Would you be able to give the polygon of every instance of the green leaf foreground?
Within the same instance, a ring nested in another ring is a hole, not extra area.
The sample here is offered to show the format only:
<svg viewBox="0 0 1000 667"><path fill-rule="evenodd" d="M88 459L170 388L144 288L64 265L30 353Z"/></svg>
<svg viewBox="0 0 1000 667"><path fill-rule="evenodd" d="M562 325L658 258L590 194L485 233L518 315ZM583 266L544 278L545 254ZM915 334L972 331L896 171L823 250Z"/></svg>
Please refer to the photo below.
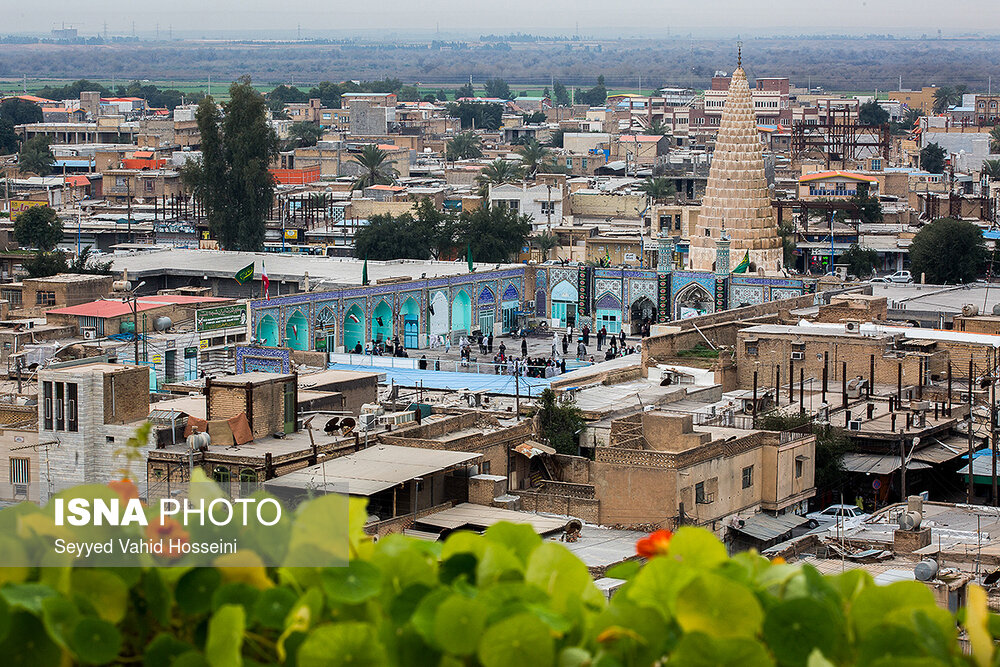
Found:
<svg viewBox="0 0 1000 667"><path fill-rule="evenodd" d="M497 524L481 535L458 531L437 544L392 534L376 543L363 533L364 501L350 499L349 566L312 568L218 567L188 568L13 568L0 571L0 652L4 665L45 666L123 664L151 667L293 665L300 667L411 665L618 667L653 664L816 667L855 665L998 665L995 641L1000 635L1000 616L989 614L983 590L970 586L968 607L955 616L935 605L933 594L922 584L912 581L877 587L870 575L860 569L823 577L813 567L773 563L751 551L728 557L722 544L706 530L684 527L673 536L666 551L647 562L631 561L615 567L607 574L627 580L609 602L598 590L587 567L561 543L540 538L527 525ZM295 521L312 521L308 513Z"/></svg>

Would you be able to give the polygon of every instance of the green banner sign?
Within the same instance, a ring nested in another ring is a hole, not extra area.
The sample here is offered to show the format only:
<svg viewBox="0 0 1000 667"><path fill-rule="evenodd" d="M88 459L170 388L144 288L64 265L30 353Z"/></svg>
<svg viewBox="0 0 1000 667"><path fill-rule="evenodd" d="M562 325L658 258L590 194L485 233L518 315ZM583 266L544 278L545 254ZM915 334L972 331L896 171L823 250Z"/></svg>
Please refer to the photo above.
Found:
<svg viewBox="0 0 1000 667"><path fill-rule="evenodd" d="M233 305L197 310L195 316L197 332L209 331L232 327L245 327L247 322L247 313L245 305Z"/></svg>

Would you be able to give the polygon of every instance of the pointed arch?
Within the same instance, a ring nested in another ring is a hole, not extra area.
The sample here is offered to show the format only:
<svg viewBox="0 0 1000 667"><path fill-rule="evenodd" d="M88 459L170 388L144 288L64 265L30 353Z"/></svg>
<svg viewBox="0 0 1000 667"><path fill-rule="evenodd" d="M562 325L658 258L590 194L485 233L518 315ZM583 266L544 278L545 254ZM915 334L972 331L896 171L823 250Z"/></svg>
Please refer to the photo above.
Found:
<svg viewBox="0 0 1000 667"><path fill-rule="evenodd" d="M272 315L268 314L261 318L257 325L255 338L264 346L273 347L278 346L278 324L276 319Z"/></svg>
<svg viewBox="0 0 1000 667"><path fill-rule="evenodd" d="M430 332L431 336L443 336L448 334L450 326L449 309L449 301L444 291L436 291L432 297L429 306L429 316Z"/></svg>
<svg viewBox="0 0 1000 667"><path fill-rule="evenodd" d="M708 313L714 312L714 296L702 285L693 281L678 292L674 300L675 319L684 319Z"/></svg>
<svg viewBox="0 0 1000 667"><path fill-rule="evenodd" d="M285 330L285 340L288 347L297 350L307 350L309 346L309 331L308 322L301 310L296 309L288 319Z"/></svg>
<svg viewBox="0 0 1000 667"><path fill-rule="evenodd" d="M472 316L471 299L465 289L461 289L455 296L452 302L451 323L451 332L470 332Z"/></svg>
<svg viewBox="0 0 1000 667"><path fill-rule="evenodd" d="M366 325L364 312L358 304L353 304L348 310L345 315L344 322L344 341L345 351L350 353L356 350L359 343L364 350Z"/></svg>
<svg viewBox="0 0 1000 667"><path fill-rule="evenodd" d="M393 337L393 319L391 306L383 298L375 308L372 313L371 331L373 339L380 341L391 340Z"/></svg>
<svg viewBox="0 0 1000 667"><path fill-rule="evenodd" d="M419 347L420 309L416 298L410 297L404 301L400 309L400 316L403 327L403 347L412 349Z"/></svg>

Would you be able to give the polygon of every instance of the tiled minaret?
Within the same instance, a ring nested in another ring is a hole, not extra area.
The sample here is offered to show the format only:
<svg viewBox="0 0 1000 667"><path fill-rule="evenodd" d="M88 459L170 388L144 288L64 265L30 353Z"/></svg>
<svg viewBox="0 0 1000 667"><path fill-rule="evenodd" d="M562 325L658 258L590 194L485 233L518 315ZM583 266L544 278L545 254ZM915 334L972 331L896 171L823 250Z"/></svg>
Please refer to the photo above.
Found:
<svg viewBox="0 0 1000 667"><path fill-rule="evenodd" d="M729 257L730 268L735 268L748 252L752 263L768 272L781 270L782 246L764 172L762 149L752 97L740 58L739 65L732 77L723 111L705 193L697 222L696 231L690 242L691 265L695 271L720 271L723 267L715 267L718 240L724 229L729 234L731 242Z"/></svg>

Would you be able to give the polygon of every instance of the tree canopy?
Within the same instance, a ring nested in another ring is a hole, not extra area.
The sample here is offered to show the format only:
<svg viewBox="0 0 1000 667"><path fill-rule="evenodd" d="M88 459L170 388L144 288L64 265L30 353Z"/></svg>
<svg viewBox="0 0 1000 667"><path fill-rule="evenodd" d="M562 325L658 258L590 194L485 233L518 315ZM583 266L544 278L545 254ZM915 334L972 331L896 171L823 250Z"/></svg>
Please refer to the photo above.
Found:
<svg viewBox="0 0 1000 667"><path fill-rule="evenodd" d="M486 80L484 85L486 97L489 97L509 100L514 99L515 95L509 85L504 79L498 78L491 78Z"/></svg>
<svg viewBox="0 0 1000 667"><path fill-rule="evenodd" d="M863 247L855 243L850 246L850 248L839 257L840 262L848 265L848 273L860 278L865 278L871 275L878 263L879 258L876 250L867 247Z"/></svg>
<svg viewBox="0 0 1000 667"><path fill-rule="evenodd" d="M860 106L859 113L859 121L862 125L875 126L888 123L889 119L889 113L879 105L877 101L873 99Z"/></svg>
<svg viewBox="0 0 1000 667"><path fill-rule="evenodd" d="M212 97L206 97L199 105L196 116L202 143L202 163L189 162L182 173L184 181L204 204L211 232L225 250L258 251L263 247L266 216L273 202L274 180L267 168L278 151L278 140L266 117L266 106L263 96L253 88L249 79L245 77L231 84L229 91L230 99L222 116Z"/></svg>
<svg viewBox="0 0 1000 667"><path fill-rule="evenodd" d="M446 105L449 117L460 118L462 130L475 129L496 130L500 128L504 109L502 105L494 103L464 102L457 102Z"/></svg>
<svg viewBox="0 0 1000 667"><path fill-rule="evenodd" d="M15 239L20 246L33 248L47 252L53 250L63 237L63 226L54 209L48 206L33 206L22 212L15 219L13 230Z"/></svg>
<svg viewBox="0 0 1000 667"><path fill-rule="evenodd" d="M429 200L424 199L414 212L397 216L385 215L372 216L368 225L358 230L355 235L355 253L356 257L381 260L400 259L438 259L460 253L470 246L475 261L490 262L507 262L515 259L522 248L531 229L530 217L516 213L503 206L484 206L471 212L465 211L459 214L437 211Z"/></svg>
<svg viewBox="0 0 1000 667"><path fill-rule="evenodd" d="M676 193L676 189L672 180L664 177L647 177L639 186L639 190L643 192L648 197L656 201L662 201L673 197Z"/></svg>
<svg viewBox="0 0 1000 667"><path fill-rule="evenodd" d="M16 125L39 122L43 119L42 110L37 104L17 98L9 98L0 102L0 154L10 154L16 152L20 143L20 139L15 130Z"/></svg>
<svg viewBox="0 0 1000 667"><path fill-rule="evenodd" d="M39 176L49 176L54 170L55 158L50 148L51 138L43 135L37 135L22 143L18 158L18 167L20 171L35 174Z"/></svg>
<svg viewBox="0 0 1000 667"><path fill-rule="evenodd" d="M557 80L553 82L553 103L557 106L570 106L571 102L570 96L564 84Z"/></svg>
<svg viewBox="0 0 1000 667"><path fill-rule="evenodd" d="M359 175L354 184L354 189L361 189L379 184L390 184L394 182L397 172L389 159L389 153L373 144L364 145L360 153L354 155L352 162L359 170Z"/></svg>
<svg viewBox="0 0 1000 667"><path fill-rule="evenodd" d="M926 282L934 284L945 284L968 283L977 279L983 271L987 255L981 229L973 223L949 218L943 218L934 221L921 229L912 240L909 251L912 272L916 276L926 273Z"/></svg>
<svg viewBox="0 0 1000 667"><path fill-rule="evenodd" d="M552 389L544 389L537 400L536 406L540 432L550 446L556 449L558 453L568 455L579 455L579 434L585 425L582 412L571 399L559 398Z"/></svg>
<svg viewBox="0 0 1000 667"><path fill-rule="evenodd" d="M291 124L288 129L288 148L315 146L322 137L324 133L323 129L319 124L310 122L300 121Z"/></svg>
<svg viewBox="0 0 1000 667"><path fill-rule="evenodd" d="M939 174L943 173L945 165L945 150L938 143L930 143L920 151L920 164L922 169L930 173Z"/></svg>
<svg viewBox="0 0 1000 667"><path fill-rule="evenodd" d="M447 141L446 148L447 157L451 160L457 160L477 158L483 156L479 137L471 132L462 132Z"/></svg>
<svg viewBox="0 0 1000 667"><path fill-rule="evenodd" d="M576 94L576 103L581 104L585 104L591 106L604 106L607 100L607 89L605 85L605 80L603 75L598 77L596 85L587 91L581 91Z"/></svg>

